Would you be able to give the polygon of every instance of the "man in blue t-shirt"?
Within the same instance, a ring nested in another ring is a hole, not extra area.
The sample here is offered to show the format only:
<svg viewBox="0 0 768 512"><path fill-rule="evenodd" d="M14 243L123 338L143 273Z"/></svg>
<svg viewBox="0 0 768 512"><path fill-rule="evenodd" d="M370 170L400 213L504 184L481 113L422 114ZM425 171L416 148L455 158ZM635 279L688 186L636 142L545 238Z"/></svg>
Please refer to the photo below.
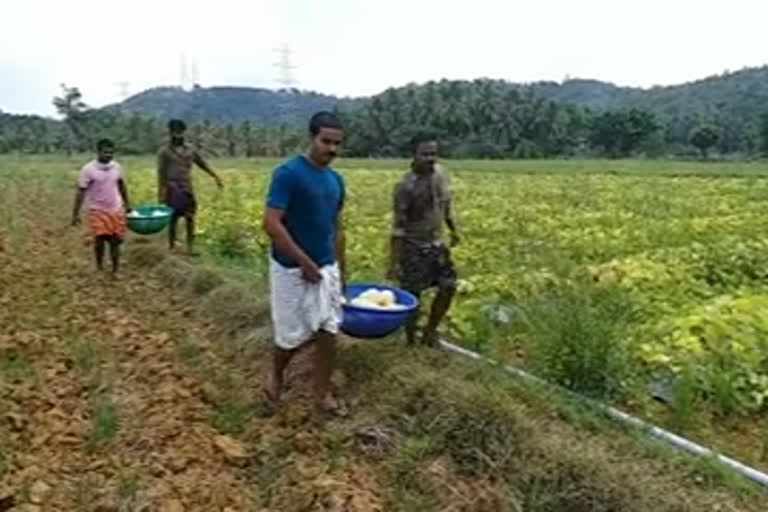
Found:
<svg viewBox="0 0 768 512"><path fill-rule="evenodd" d="M336 341L342 314L342 294L344 279L344 236L341 215L345 197L343 177L328 166L338 153L343 135L342 123L330 112L318 112L309 122L310 146L307 154L293 157L274 170L267 194L264 228L271 239L270 297L276 347L274 352L272 370L266 388L267 400L276 405L282 389L284 372L295 353L309 342L314 343L314 395L316 406L323 411L345 414L344 408L329 390Z"/></svg>

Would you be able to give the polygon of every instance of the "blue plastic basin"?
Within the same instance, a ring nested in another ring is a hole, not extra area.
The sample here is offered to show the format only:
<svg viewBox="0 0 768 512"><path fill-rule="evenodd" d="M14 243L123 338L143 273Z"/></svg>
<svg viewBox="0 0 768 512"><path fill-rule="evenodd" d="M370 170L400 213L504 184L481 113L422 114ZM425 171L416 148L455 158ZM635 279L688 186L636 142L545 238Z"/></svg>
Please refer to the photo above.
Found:
<svg viewBox="0 0 768 512"><path fill-rule="evenodd" d="M405 290L377 283L355 283L347 285L344 293L348 303L343 305L343 318L341 330L351 336L361 338L380 338L391 334L403 325L414 311L419 307L419 301L415 296ZM397 303L406 307L396 310L374 310L351 305L349 302L366 290L374 287L380 290L389 290L393 292Z"/></svg>

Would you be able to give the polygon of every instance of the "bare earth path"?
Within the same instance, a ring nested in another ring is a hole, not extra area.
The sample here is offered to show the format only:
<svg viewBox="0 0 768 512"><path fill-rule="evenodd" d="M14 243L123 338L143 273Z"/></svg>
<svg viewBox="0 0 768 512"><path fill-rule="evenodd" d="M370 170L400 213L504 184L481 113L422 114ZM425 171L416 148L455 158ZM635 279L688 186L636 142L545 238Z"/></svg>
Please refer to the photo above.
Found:
<svg viewBox="0 0 768 512"><path fill-rule="evenodd" d="M187 317L190 310L169 304L169 293L143 271L126 264L121 280L115 284L96 274L78 232L53 233L36 230L28 234L24 259L0 251L0 354L3 373L0 401L4 431L2 440L3 489L16 503L35 502L45 510L228 510L246 510L250 501L248 487L242 483L235 464L240 446L231 438L221 437L211 424L212 409L204 399L204 383L180 360L178 341L172 339L171 331L183 329L192 340L199 325Z"/></svg>

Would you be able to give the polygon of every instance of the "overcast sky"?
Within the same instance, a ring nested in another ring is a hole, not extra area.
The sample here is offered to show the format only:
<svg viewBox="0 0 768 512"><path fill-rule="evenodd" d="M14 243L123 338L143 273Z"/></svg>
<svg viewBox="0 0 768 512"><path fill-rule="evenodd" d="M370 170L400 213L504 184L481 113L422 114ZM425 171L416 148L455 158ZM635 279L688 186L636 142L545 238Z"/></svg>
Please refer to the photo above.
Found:
<svg viewBox="0 0 768 512"><path fill-rule="evenodd" d="M515 81L562 80L565 76L600 79L624 85L646 86L672 84L736 69L768 63L764 29L768 15L768 0L454 0L372 0L198 0L196 8L191 1L163 0L67 0L0 0L0 109L9 112L52 113L51 100L62 82L80 87L88 104L98 106L120 100L118 82L128 81L131 94L156 85L180 84L182 53L196 63L198 80L202 86L227 85L277 87L276 48L286 42L292 49L298 87L340 95L368 95L392 86L443 78L493 77Z"/></svg>

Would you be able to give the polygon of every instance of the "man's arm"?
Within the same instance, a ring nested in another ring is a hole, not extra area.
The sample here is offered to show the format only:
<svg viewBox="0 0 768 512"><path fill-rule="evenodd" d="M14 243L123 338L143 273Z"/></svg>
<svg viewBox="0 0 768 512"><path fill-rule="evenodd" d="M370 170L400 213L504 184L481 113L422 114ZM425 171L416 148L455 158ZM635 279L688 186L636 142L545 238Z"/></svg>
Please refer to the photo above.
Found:
<svg viewBox="0 0 768 512"><path fill-rule="evenodd" d="M459 237L453 217L452 206L452 200L448 175L443 172L441 174L441 185L444 217L444 221L450 230L450 236L451 246L457 245L460 241Z"/></svg>
<svg viewBox="0 0 768 512"><path fill-rule="evenodd" d="M406 198L401 185L396 185L394 190L393 199L393 227L390 239L390 247L389 262L387 276L390 280L395 280L399 274L400 260L400 254L402 246L402 242L405 232L405 227L407 207Z"/></svg>
<svg viewBox="0 0 768 512"><path fill-rule="evenodd" d="M159 152L157 160L158 193L158 202L162 204L166 202L167 174L167 158L164 150Z"/></svg>
<svg viewBox="0 0 768 512"><path fill-rule="evenodd" d="M321 278L320 270L316 264L311 259L295 242L285 227L282 221L284 214L284 210L275 208L267 207L265 211L263 222L263 227L266 232L273 242L278 250L286 255L300 266L305 278L311 282L319 282Z"/></svg>
<svg viewBox="0 0 768 512"><path fill-rule="evenodd" d="M337 217L336 238L336 257L339 264L342 288L342 292L346 286L346 270L345 247L345 235L343 219L343 209L340 209Z"/></svg>
<svg viewBox="0 0 768 512"><path fill-rule="evenodd" d="M79 215L81 210L87 188L83 188L78 185L76 191L73 210L72 215L72 225L77 225L80 221Z"/></svg>
<svg viewBox="0 0 768 512"><path fill-rule="evenodd" d="M214 171L207 163L197 151L195 151L193 157L194 163L212 177L215 181L218 187L222 189L223 184L220 178Z"/></svg>
<svg viewBox="0 0 768 512"><path fill-rule="evenodd" d="M88 166L81 168L77 181L77 186L73 208L72 221L72 225L77 225L80 221L80 214L87 190L89 188L91 181Z"/></svg>
<svg viewBox="0 0 768 512"><path fill-rule="evenodd" d="M400 252L402 248L402 237L394 234L390 237L390 251L389 264L387 274L387 278L394 281L398 278L400 271Z"/></svg>
<svg viewBox="0 0 768 512"><path fill-rule="evenodd" d="M284 168L279 168L274 171L272 179L269 185L263 222L263 227L277 249L301 267L304 278L311 282L319 282L321 278L320 270L313 260L295 242L283 223L283 219L286 210L291 203L295 185L293 176L289 170Z"/></svg>
<svg viewBox="0 0 768 512"><path fill-rule="evenodd" d="M131 208L129 199L128 194L127 187L123 179L124 178L120 178L117 184L119 192L123 200L126 212L130 212Z"/></svg>
<svg viewBox="0 0 768 512"><path fill-rule="evenodd" d="M452 212L451 200L449 199L445 201L444 209L445 215L444 220L449 229L451 233L451 241L452 245L458 244L459 240L459 236L453 219Z"/></svg>
<svg viewBox="0 0 768 512"><path fill-rule="evenodd" d="M339 266L342 289L343 294L346 287L346 261L345 232L343 219L344 213L344 206L346 202L346 189L344 181L340 174L333 172L338 182L339 188L339 197L338 210L336 220L336 240L335 247L336 259Z"/></svg>

